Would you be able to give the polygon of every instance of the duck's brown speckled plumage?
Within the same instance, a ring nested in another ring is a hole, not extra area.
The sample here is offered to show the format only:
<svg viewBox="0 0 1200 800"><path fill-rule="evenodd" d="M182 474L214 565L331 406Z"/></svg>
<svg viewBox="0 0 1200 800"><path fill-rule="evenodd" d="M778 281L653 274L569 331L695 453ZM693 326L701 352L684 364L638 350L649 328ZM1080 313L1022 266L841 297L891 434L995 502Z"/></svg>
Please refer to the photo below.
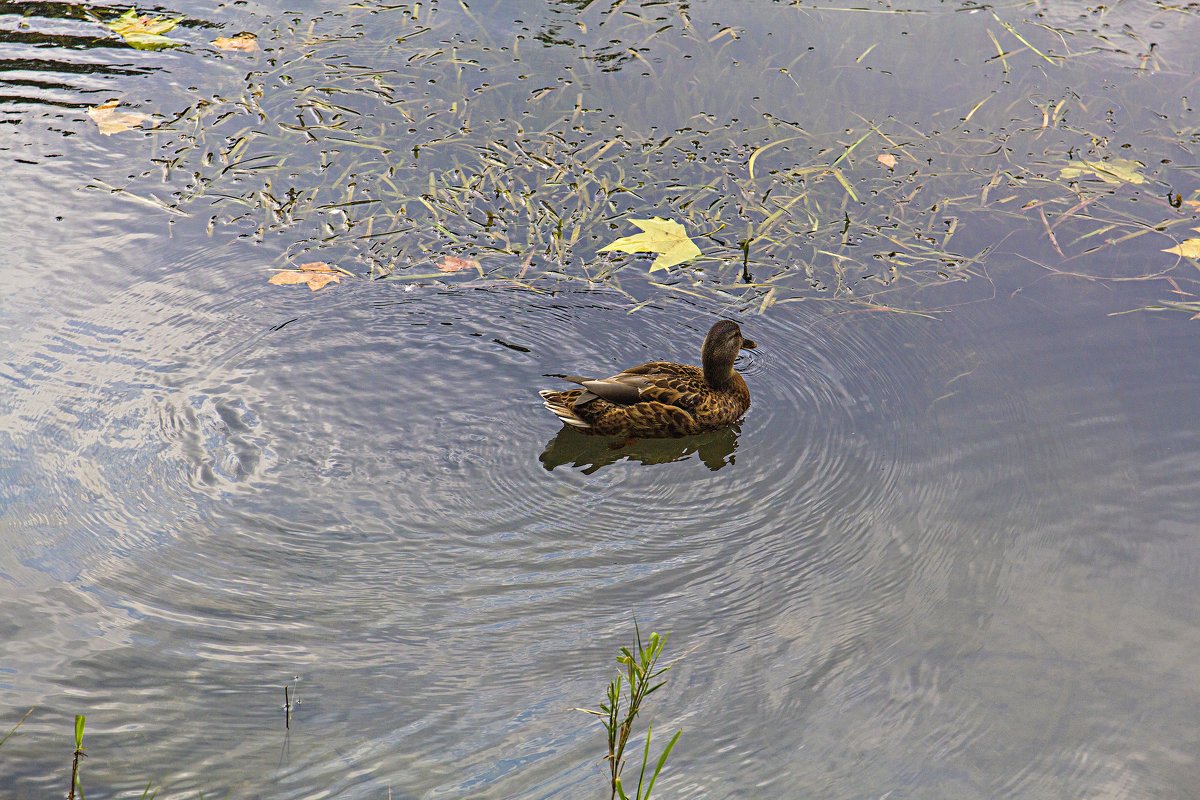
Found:
<svg viewBox="0 0 1200 800"><path fill-rule="evenodd" d="M686 436L733 425L750 407L750 395L744 379L732 368L739 349L754 349L755 343L743 337L736 323L721 320L713 326L705 340L702 355L704 368L664 361L647 362L604 379L592 379L579 376L555 376L579 384L584 388L561 391L545 390L540 392L546 407L567 424L587 434L650 437Z"/></svg>

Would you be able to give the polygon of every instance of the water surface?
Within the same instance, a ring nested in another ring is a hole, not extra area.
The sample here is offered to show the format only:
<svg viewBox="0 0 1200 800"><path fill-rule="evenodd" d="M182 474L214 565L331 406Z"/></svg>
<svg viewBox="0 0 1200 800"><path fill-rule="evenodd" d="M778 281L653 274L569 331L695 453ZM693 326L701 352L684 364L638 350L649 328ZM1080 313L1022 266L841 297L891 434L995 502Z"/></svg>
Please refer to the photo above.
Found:
<svg viewBox="0 0 1200 800"><path fill-rule="evenodd" d="M595 705L632 624L668 632L677 664L648 712L658 732L685 729L657 789L668 797L1189 798L1200 780L1194 725L1200 658L1196 500L1200 479L1195 323L1183 312L1133 310L1191 298L1195 267L1161 252L1198 222L1169 196L1195 192L1194 14L1125 8L1062 20L1017 6L996 12L1042 52L1028 50L985 10L932 4L866 11L768 3L527 4L427 6L188 5L187 49L153 54L124 49L68 14L4 15L3 57L42 59L11 73L0 138L6 254L0 369L0 732L37 709L0 751L0 787L7 798L42 798L67 784L73 714L88 715L84 786L89 797L139 796L149 780L163 797L597 797L605 790L601 730L573 707ZM562 431L535 394L562 371L600 374L653 358L692 360L715 317L737 318L760 346L739 361L755 403L738 429L682 442L611 447ZM628 232L624 216L686 217L710 260L648 279L646 259L605 260L594 244ZM554 158L621 139L573 189L518 153L525 130L570 140ZM511 156L492 176L531 192L500 224L482 225L497 196L450 193L447 175ZM1148 184L1071 188L1057 176L1075 146L1080 158L1140 158ZM163 129L101 138L83 109L116 93L172 119ZM318 293L266 284L272 267L325 258L358 276ZM203 48L208 36L257 29L268 52L249 61ZM804 165L830 165L865 132L864 117L882 131L838 164L859 200ZM436 273L442 251L481 257L486 276ZM443 147L434 128L469 113L474 128ZM765 191L797 200L767 229ZM290 731L280 709L285 683L299 693ZM595 205L603 181L629 189ZM896 172L875 160L884 150L902 155ZM262 84L261 117L244 102ZM396 43L421 27L429 44ZM541 199L567 222L558 235ZM464 197L460 216L438 203Z"/></svg>

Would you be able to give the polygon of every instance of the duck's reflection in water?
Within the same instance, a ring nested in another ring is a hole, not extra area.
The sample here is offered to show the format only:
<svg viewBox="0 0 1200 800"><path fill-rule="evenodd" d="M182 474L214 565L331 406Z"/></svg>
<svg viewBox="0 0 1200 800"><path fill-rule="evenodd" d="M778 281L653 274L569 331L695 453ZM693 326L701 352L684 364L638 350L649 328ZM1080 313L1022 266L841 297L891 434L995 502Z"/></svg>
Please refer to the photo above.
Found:
<svg viewBox="0 0 1200 800"><path fill-rule="evenodd" d="M709 469L714 471L735 462L740 424L720 430L686 437L654 439L626 439L582 434L573 428L565 427L549 441L539 459L547 471L563 465L579 467L584 474L591 474L604 467L625 459L646 464L661 464L682 460L696 454Z"/></svg>

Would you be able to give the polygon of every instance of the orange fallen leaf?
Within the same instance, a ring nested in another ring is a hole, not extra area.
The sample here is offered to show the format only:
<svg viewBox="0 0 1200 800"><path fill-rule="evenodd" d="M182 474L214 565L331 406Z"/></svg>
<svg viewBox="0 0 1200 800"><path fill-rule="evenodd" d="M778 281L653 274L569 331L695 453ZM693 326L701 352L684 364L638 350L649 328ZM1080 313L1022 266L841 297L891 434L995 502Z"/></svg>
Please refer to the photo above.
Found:
<svg viewBox="0 0 1200 800"><path fill-rule="evenodd" d="M878 162L889 169L894 169L898 162L896 157L889 153L882 153L877 156Z"/></svg>
<svg viewBox="0 0 1200 800"><path fill-rule="evenodd" d="M152 119L151 116L137 112L122 112L116 110L119 105L119 100L112 100L99 106L87 108L87 113L97 125L100 133L105 136L134 129L138 127L144 122Z"/></svg>
<svg viewBox="0 0 1200 800"><path fill-rule="evenodd" d="M251 33L241 33L233 37L218 37L211 42L217 48L228 51L249 52L254 52L258 50L257 37Z"/></svg>
<svg viewBox="0 0 1200 800"><path fill-rule="evenodd" d="M442 261L437 264L437 268L443 272L451 273L467 269L472 269L481 270L481 265L479 261L472 259L467 259L449 255L443 257Z"/></svg>
<svg viewBox="0 0 1200 800"><path fill-rule="evenodd" d="M299 265L298 270L286 270L278 272L269 279L269 283L276 285L290 285L307 284L311 291L315 292L332 282L340 283L341 274L325 262L310 262Z"/></svg>

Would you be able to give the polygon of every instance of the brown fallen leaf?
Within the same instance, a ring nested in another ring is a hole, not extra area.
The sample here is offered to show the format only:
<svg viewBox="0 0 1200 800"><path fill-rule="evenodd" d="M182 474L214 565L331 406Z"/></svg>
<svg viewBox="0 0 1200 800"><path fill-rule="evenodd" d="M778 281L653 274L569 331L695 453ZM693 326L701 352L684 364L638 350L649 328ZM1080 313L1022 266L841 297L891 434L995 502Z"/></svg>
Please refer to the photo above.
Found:
<svg viewBox="0 0 1200 800"><path fill-rule="evenodd" d="M467 269L473 269L480 270L481 266L480 262L476 260L456 257L447 255L436 266L441 272L451 273Z"/></svg>
<svg viewBox="0 0 1200 800"><path fill-rule="evenodd" d="M254 52L258 50L257 37L252 33L241 33L233 37L218 37L211 42L217 48L228 51L249 52Z"/></svg>
<svg viewBox="0 0 1200 800"><path fill-rule="evenodd" d="M278 272L269 279L269 284L280 285L290 285L307 284L311 291L315 292L332 282L340 283L341 274L325 262L310 262L299 265L298 270L286 270Z"/></svg>
<svg viewBox="0 0 1200 800"><path fill-rule="evenodd" d="M896 157L889 153L882 153L877 156L878 162L889 169L894 169L898 162Z"/></svg>
<svg viewBox="0 0 1200 800"><path fill-rule="evenodd" d="M105 136L138 128L144 122L153 118L151 116L137 112L124 112L116 110L119 105L119 100L111 100L99 106L87 108L87 113L97 125L100 133Z"/></svg>

